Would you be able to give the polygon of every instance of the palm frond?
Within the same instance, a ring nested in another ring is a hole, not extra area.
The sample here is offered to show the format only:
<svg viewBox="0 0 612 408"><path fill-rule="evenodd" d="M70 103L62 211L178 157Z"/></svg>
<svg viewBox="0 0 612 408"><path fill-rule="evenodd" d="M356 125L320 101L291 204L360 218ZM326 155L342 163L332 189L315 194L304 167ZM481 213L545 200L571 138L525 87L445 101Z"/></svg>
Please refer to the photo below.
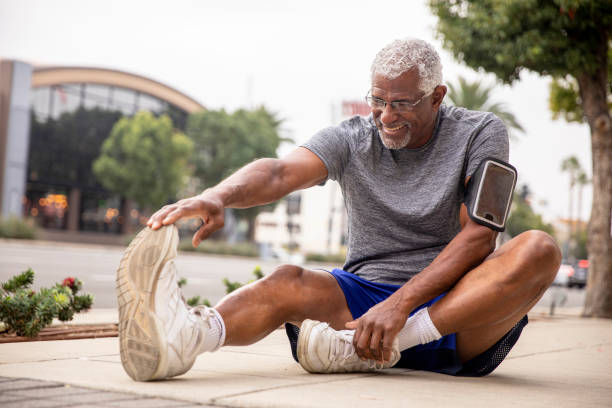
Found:
<svg viewBox="0 0 612 408"><path fill-rule="evenodd" d="M488 84L478 81L469 81L460 75L456 83L448 83L449 91L447 97L450 103L458 107L463 107L470 110L483 111L491 112L498 116L505 124L509 131L509 134L513 137L512 129L524 133L524 129L512 112L509 111L504 103L492 101L491 95L495 88L495 84Z"/></svg>

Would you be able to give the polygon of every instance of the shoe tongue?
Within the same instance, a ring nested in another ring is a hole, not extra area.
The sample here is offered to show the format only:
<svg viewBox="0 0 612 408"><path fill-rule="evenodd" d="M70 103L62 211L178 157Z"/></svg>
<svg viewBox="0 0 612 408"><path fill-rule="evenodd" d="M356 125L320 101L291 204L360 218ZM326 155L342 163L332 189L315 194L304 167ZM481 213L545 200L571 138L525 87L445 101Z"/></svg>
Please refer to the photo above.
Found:
<svg viewBox="0 0 612 408"><path fill-rule="evenodd" d="M330 350L331 352L335 352L336 355L340 355L344 358L355 352L352 345L353 336L355 331L347 330L338 331L338 335L335 340L333 346L334 350Z"/></svg>

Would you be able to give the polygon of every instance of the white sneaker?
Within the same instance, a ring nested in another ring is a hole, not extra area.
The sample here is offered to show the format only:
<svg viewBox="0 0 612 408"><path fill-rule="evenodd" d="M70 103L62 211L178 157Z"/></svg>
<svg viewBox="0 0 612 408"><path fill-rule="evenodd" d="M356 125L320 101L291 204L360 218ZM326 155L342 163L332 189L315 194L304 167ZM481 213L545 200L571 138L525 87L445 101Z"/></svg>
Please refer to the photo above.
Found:
<svg viewBox="0 0 612 408"><path fill-rule="evenodd" d="M390 361L385 363L381 366L374 360L361 360L356 353L352 343L355 330L344 330L338 331L331 328L329 324L311 320L306 320L301 324L297 345L297 353L299 362L306 371L316 373L368 372L391 367L399 361L400 354L397 337L393 344Z"/></svg>
<svg viewBox="0 0 612 408"><path fill-rule="evenodd" d="M155 231L145 227L132 241L125 252L119 267L116 280L119 311L119 337L121 361L127 374L136 381L145 381L166 378L182 374L191 368L197 355L204 351L213 350L219 347L219 336L207 336L211 329L210 319L217 313L213 309L204 307L189 308L184 302L177 281L174 260L177 254L178 232L175 226L168 226Z"/></svg>

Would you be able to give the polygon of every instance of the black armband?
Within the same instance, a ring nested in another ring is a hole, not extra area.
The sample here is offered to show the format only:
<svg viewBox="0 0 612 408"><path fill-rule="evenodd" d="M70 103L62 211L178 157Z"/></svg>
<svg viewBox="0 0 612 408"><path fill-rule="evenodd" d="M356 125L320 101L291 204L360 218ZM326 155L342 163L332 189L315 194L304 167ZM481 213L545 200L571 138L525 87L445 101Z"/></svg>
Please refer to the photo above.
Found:
<svg viewBox="0 0 612 408"><path fill-rule="evenodd" d="M510 164L494 158L488 157L485 158L467 184L465 202L470 218L477 223L488 227L497 231L504 231L507 218L512 200L517 177L517 170Z"/></svg>

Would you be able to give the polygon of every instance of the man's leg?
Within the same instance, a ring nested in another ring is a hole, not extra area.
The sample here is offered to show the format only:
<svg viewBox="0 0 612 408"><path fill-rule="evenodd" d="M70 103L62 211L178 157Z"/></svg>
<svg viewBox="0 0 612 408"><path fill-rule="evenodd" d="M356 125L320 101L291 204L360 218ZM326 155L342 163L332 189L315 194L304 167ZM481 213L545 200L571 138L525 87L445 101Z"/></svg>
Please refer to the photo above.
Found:
<svg viewBox="0 0 612 408"><path fill-rule="evenodd" d="M465 362L484 352L506 334L540 299L553 280L561 260L561 254L554 240L546 233L539 231L528 231L516 237L491 254L483 263L463 276L447 295L429 309L431 319L441 334L457 333L457 349L461 361Z"/></svg>
<svg viewBox="0 0 612 408"><path fill-rule="evenodd" d="M279 267L271 274L226 296L215 307L225 321L226 335L225 345L246 345L251 344L263 338L285 322L299 323L306 319L312 319L328 322L330 326L338 330L343 329L345 323L352 320L343 292L334 277L329 272L307 270L296 266L284 265Z"/></svg>
<svg viewBox="0 0 612 408"><path fill-rule="evenodd" d="M286 321L300 322L308 317L329 321L337 328L342 328L345 322L352 320L343 292L334 278L326 272L309 271L293 266L281 266L269 276L231 294L221 301L217 309L205 307L188 308L182 299L174 259L177 255L178 233L176 227L172 226L153 231L147 228L140 232L125 251L117 273L117 288L119 312L119 338L121 358L125 370L134 380L143 381L172 377L183 373L190 369L198 354L208 351L213 351L225 344L241 345L250 344L262 338Z"/></svg>

